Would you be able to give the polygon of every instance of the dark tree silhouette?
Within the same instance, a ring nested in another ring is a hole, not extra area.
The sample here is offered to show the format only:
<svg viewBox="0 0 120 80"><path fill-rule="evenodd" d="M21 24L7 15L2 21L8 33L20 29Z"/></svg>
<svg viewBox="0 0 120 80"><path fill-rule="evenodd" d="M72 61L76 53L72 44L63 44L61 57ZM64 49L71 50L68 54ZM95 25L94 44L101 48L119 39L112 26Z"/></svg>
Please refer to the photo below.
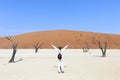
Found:
<svg viewBox="0 0 120 80"><path fill-rule="evenodd" d="M13 49L13 53L11 59L10 58L9 63L14 63L15 61L14 62L15 55L17 51L17 48L18 42L15 42L12 38L11 36L6 36L5 38L10 41L11 44Z"/></svg>
<svg viewBox="0 0 120 80"><path fill-rule="evenodd" d="M87 43L85 47L83 47L83 53L88 52L90 48L88 45Z"/></svg>
<svg viewBox="0 0 120 80"><path fill-rule="evenodd" d="M39 48L41 48L41 46L45 43L41 43L41 45L38 41L37 43L35 43L32 45L35 49L35 53L37 53Z"/></svg>
<svg viewBox="0 0 120 80"><path fill-rule="evenodd" d="M103 46L102 46L100 41L96 41L98 42L98 45L102 52L102 57L106 57L106 52L107 46L107 42L105 42L105 45L103 49Z"/></svg>

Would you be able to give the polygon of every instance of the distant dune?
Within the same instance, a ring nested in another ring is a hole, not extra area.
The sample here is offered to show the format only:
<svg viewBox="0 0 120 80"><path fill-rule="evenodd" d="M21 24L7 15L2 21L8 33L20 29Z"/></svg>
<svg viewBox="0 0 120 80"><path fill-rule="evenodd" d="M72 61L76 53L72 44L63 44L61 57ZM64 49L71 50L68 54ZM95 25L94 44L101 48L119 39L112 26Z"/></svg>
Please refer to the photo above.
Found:
<svg viewBox="0 0 120 80"><path fill-rule="evenodd" d="M114 34L107 34L101 33L87 32L79 31L63 30L54 30L52 31L47 31L33 32L19 35L13 36L13 39L18 42L18 48L25 48L23 49L33 48L32 45L33 44L39 41L40 43L44 43L44 45L40 48L52 48L50 44L55 44L53 45L60 46L58 45L64 46L68 44L69 44L69 48L72 48L77 49L82 48L82 47L87 45L91 48L98 48L98 45L96 41L100 40L103 45L106 40L108 43L108 48L114 49L117 48L115 49L120 49L120 35ZM0 48L4 49L9 48L11 48L10 42L8 40L3 37L1 37L0 40Z"/></svg>

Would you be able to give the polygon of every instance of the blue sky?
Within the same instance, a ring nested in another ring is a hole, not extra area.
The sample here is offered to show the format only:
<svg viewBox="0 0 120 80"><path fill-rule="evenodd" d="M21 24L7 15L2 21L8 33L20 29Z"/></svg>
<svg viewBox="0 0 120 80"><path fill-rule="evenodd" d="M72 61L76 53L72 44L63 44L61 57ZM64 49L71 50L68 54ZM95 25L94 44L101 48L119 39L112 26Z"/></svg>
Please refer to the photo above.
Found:
<svg viewBox="0 0 120 80"><path fill-rule="evenodd" d="M64 29L65 30L77 30L81 31L100 32L105 33L120 34L120 0L0 0L0 36L13 35L21 34L24 33L37 31L54 30Z"/></svg>

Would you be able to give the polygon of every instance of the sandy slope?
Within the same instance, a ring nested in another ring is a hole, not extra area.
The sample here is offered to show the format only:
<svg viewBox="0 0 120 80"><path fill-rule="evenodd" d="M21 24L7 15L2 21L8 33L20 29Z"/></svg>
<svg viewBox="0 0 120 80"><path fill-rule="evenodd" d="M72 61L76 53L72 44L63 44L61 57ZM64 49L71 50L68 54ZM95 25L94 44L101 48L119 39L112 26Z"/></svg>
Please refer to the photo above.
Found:
<svg viewBox="0 0 120 80"><path fill-rule="evenodd" d="M120 59L120 50L108 50L107 53L107 57L105 58L100 57L101 55L101 51L99 50L91 50L91 51L87 53L83 53L82 50L73 49L69 49L65 51L64 56L65 73L64 74L60 73L61 74L57 73L57 69L56 67L57 61L55 51L50 49L45 49L39 50L39 53L37 54L34 53L34 50L30 49L26 50L24 49L18 50L17 54L16 55L15 61L18 61L15 63L11 64L7 63L11 56L11 54L12 50L8 49L9 50L3 49L1 50L0 51L0 80L120 80L120 63L119 65Z"/></svg>
<svg viewBox="0 0 120 80"><path fill-rule="evenodd" d="M45 44L41 47L44 48L52 48L50 44L51 43L56 45L56 46L60 45L65 46L67 44L69 44L69 48L78 48L78 49L82 48L82 47L87 45L91 47L89 48L98 48L98 45L96 41L99 40L104 44L105 41L109 42L108 43L108 48L112 48L111 49L115 48L120 49L120 35L108 34L97 33L89 32L76 31L64 30L55 30L51 31L47 31L35 32L29 33L18 35L13 37L13 39L19 43L18 46L18 48L33 48L32 45L33 44L39 41L41 42L39 43L43 43ZM0 38L0 48L9 48L11 47L9 42L4 38Z"/></svg>

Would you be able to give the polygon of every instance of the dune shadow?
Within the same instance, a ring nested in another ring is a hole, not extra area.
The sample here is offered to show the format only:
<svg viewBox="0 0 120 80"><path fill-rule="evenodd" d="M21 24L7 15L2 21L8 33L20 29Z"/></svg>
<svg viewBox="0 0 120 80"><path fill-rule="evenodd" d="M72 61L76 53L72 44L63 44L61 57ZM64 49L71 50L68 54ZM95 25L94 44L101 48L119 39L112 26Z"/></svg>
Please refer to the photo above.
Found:
<svg viewBox="0 0 120 80"><path fill-rule="evenodd" d="M19 59L13 62L16 62L14 63L19 62L24 60L21 58Z"/></svg>

